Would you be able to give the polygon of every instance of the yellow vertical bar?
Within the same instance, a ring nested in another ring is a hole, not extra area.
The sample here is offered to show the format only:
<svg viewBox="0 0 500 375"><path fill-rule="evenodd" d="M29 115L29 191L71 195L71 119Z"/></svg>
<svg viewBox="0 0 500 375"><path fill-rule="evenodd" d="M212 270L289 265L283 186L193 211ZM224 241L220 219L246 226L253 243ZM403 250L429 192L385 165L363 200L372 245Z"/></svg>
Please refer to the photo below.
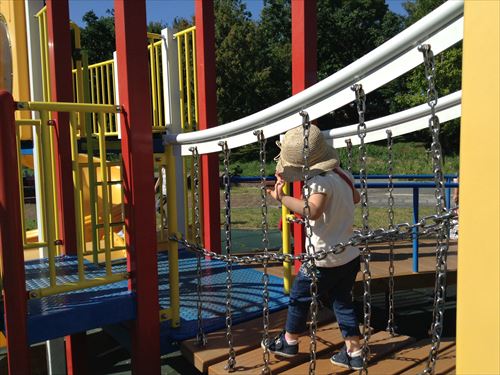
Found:
<svg viewBox="0 0 500 375"><path fill-rule="evenodd" d="M56 254L55 241L58 235L56 211L56 201L54 171L54 167L52 155L52 143L51 138L52 128L47 125L49 120L49 115L47 111L41 111L40 114L41 125L40 129L42 147L42 162L44 170L43 178L45 189L45 195L43 198L46 203L46 216L44 217L47 230L47 235L46 239L47 243L47 249L49 265L49 274L50 286L56 286L55 256Z"/></svg>
<svg viewBox="0 0 500 375"><path fill-rule="evenodd" d="M106 155L105 116L105 113L99 113L99 149L100 167L101 177L102 199L102 214L103 226L104 242L105 262L106 274L111 275L111 264L110 241L110 228L108 196L108 183Z"/></svg>
<svg viewBox="0 0 500 375"><path fill-rule="evenodd" d="M108 99L106 104L114 104L114 100L113 100L111 87L112 83L112 81L110 81L110 73L112 65L108 64L106 64L105 68L105 72L106 76L105 78L107 93L107 99ZM113 126L112 119L113 114L109 113L110 114L106 114L106 118L109 129L111 133L115 133L116 131L115 127Z"/></svg>
<svg viewBox="0 0 500 375"><path fill-rule="evenodd" d="M96 68L90 68L88 69L89 73L90 85L91 103L96 104L96 95L95 90L96 90L94 82L96 72ZM97 124L97 115L94 113L92 113L92 129L93 133L98 133Z"/></svg>
<svg viewBox="0 0 500 375"><path fill-rule="evenodd" d="M37 215L41 218L47 218L47 189L45 180L46 176L46 166L44 162L43 153L44 148L43 143L44 136L42 134L44 130L43 121L41 124L37 129L37 135L36 139L37 145L37 157L39 161L39 172L36 176L36 180L35 184L39 187L40 197L40 201L38 206L40 210L40 215ZM43 239L49 244L50 237L48 233L48 227L46 219L37 223L37 227L39 235L39 242L41 238L41 233L43 233ZM40 115L41 121L44 120Z"/></svg>
<svg viewBox="0 0 500 375"><path fill-rule="evenodd" d="M152 103L153 121L153 128L158 127L158 122L157 115L158 117L157 108L157 93L156 86L155 69L156 71L155 62L153 40L151 38L148 48L149 48L150 71L151 91L152 89L151 98Z"/></svg>
<svg viewBox="0 0 500 375"><path fill-rule="evenodd" d="M500 374L500 326L499 322L500 310L500 297L498 291L500 283L500 222L499 218L500 196L500 184L498 171L500 170L500 117L499 113L500 91L500 1L477 0L465 1L462 82L462 114L460 144L460 230L458 246L457 325L457 374Z"/></svg>
<svg viewBox="0 0 500 375"><path fill-rule="evenodd" d="M195 120L195 125L194 129L195 131L198 127L199 116L198 111L198 106L197 85L197 74L196 53L196 45L195 36L196 31L194 28L191 33L192 43L192 50L193 72L193 86L194 98Z"/></svg>
<svg viewBox="0 0 500 375"><path fill-rule="evenodd" d="M160 76L161 72L161 64L160 60L161 46L162 41L160 44L156 44L155 46L156 72L156 83L158 90L157 96L158 120L158 126L165 126L164 119L164 110L162 102L163 93L162 88Z"/></svg>
<svg viewBox="0 0 500 375"><path fill-rule="evenodd" d="M80 174L78 156L77 133L77 116L75 112L70 112L71 147L73 175L74 191L76 231L78 266L78 276L80 281L85 280L83 259L84 245L84 234L83 211L83 201L81 195L82 188L80 178Z"/></svg>
<svg viewBox="0 0 500 375"><path fill-rule="evenodd" d="M290 242L290 226L286 217L291 213L286 206L282 204L281 206L282 214L282 244L283 254L290 254L291 245ZM284 293L289 295L292 281L292 263L287 262L283 262L284 274ZM289 193L289 184L285 184L283 188L284 193L287 194Z"/></svg>
<svg viewBox="0 0 500 375"><path fill-rule="evenodd" d="M177 44L178 52L178 58L179 80L179 89L180 107L180 111L181 129L183 130L185 129L185 125L184 102L184 89L185 91L183 80L183 71L182 48L182 38L178 37L180 38L177 38L178 42Z"/></svg>
<svg viewBox="0 0 500 375"><path fill-rule="evenodd" d="M18 173L18 181L20 196L21 222L23 243L23 245L26 244L26 237L25 220L24 197L24 188L22 168L21 157L22 159L21 150L21 135L20 126L16 124L16 137L17 151Z"/></svg>
<svg viewBox="0 0 500 375"><path fill-rule="evenodd" d="M176 182L175 163L172 146L167 146L165 151L167 155L167 212L168 226L168 237L176 235L178 231L177 222ZM169 265L170 300L172 313L171 320L172 327L179 327L180 319L179 281L178 258L178 245L176 241L169 241L168 251Z"/></svg>
<svg viewBox="0 0 500 375"><path fill-rule="evenodd" d="M187 32L184 36L184 51L185 65L186 83L185 83L187 102L187 119L190 130L192 127L192 119L191 96L191 80L190 75L189 52L188 35Z"/></svg>

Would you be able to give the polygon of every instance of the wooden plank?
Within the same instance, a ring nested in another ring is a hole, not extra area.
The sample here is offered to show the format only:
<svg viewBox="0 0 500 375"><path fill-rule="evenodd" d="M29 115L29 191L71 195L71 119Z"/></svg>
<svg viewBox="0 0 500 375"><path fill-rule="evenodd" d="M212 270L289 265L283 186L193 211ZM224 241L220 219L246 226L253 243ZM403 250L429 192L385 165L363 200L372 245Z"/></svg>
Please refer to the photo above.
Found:
<svg viewBox="0 0 500 375"><path fill-rule="evenodd" d="M452 345L438 354L438 358L435 367L435 374L446 374L450 372L455 369L456 363L456 346ZM402 373L404 375L408 375L421 374L424 370L426 366L426 360L424 362Z"/></svg>
<svg viewBox="0 0 500 375"><path fill-rule="evenodd" d="M369 367L369 372L376 374L398 374L415 366L427 360L430 349L430 339L424 339L426 340L421 340L387 357L380 360ZM454 345L454 339L443 339L440 348L440 352L447 349Z"/></svg>
<svg viewBox="0 0 500 375"><path fill-rule="evenodd" d="M206 347L200 348L197 344L195 339L186 340L181 343L181 352L185 358L189 360L199 371L206 372L211 365L228 359L228 348L225 330L221 330L207 335L208 342ZM238 355L260 347L263 330L261 317L252 320L234 325L232 331L235 353ZM285 309L274 313L270 314L270 336L274 338L285 326L287 310ZM332 311L328 309L320 309L318 313L318 321L320 325L333 321L335 317Z"/></svg>
<svg viewBox="0 0 500 375"><path fill-rule="evenodd" d="M370 361L374 361L414 342L416 340L411 337L400 335L402 336L391 337L389 333L382 331L373 334L370 340ZM316 375L337 374L347 374L353 371L352 370L336 366L330 362L330 359L333 354L334 350L331 349L319 354L316 362ZM309 363L307 362L290 370L289 374L308 374ZM370 373L375 374L375 372L371 372Z"/></svg>
<svg viewBox="0 0 500 375"><path fill-rule="evenodd" d="M207 335L208 341L206 347L200 348L197 344L195 339L186 340L181 343L181 351L184 357L190 361L199 371L206 372L211 365L225 360L228 356L228 347L225 330L220 330ZM262 318L259 318L239 324L233 326L232 331L235 352L237 355L254 349L259 346L262 338ZM270 333L275 336L285 325L287 313L286 308L270 315Z"/></svg>
<svg viewBox="0 0 500 375"><path fill-rule="evenodd" d="M270 368L273 373L279 373L305 362L309 362L309 340L307 336L303 336L299 341L299 354L291 358L285 358L273 355L270 356ZM344 342L340 331L338 327L337 323L330 323L318 328L317 333L317 351L318 353L340 347ZM260 348L248 352L236 358L236 370L232 373L239 374L255 374L260 373L263 363L263 350ZM224 367L226 362L222 362L209 367L209 375L228 374Z"/></svg>

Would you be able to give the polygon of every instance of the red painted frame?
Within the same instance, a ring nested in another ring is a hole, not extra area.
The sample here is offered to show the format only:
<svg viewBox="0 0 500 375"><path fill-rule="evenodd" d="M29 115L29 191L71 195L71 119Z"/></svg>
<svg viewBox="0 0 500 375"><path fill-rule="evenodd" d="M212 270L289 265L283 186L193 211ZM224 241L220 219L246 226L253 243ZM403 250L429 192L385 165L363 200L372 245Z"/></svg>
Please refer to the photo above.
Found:
<svg viewBox="0 0 500 375"><path fill-rule="evenodd" d="M62 243L62 254L77 255L75 206L74 199L74 188L72 170L71 143L69 121L69 113L54 112L52 118L55 123L56 142L54 144L54 152L56 164L57 198L59 226ZM52 102L73 102L71 50L71 37L69 23L69 6L67 0L47 0L48 47L50 72L51 98ZM78 333L65 337L66 355L67 374L86 374L86 344L85 333Z"/></svg>
<svg viewBox="0 0 500 375"><path fill-rule="evenodd" d="M144 0L127 1L115 0L115 24L119 96L123 111L120 115L121 125L123 168L123 182L128 260L127 264L131 277L128 287L136 293L137 303L137 318L132 324L132 370L134 374L147 374L160 373L160 335L155 206L154 199L152 124L148 67L146 28L146 9Z"/></svg>
<svg viewBox="0 0 500 375"><path fill-rule="evenodd" d="M292 95L297 93L316 83L317 79L317 41L316 0L292 0L291 4L292 24ZM305 233L302 225L295 223L293 224L294 242L294 254L298 255L304 252ZM301 197L303 182L293 182L293 197ZM295 261L295 271L298 272L301 262Z"/></svg>
<svg viewBox="0 0 500 375"><path fill-rule="evenodd" d="M198 80L199 116L199 130L206 129L217 125L216 93L215 47L214 0L195 0L196 37L196 57ZM219 175L219 164L218 155L214 154L202 155L201 160L201 178L203 210L203 235L204 245L207 249L221 254L220 214Z"/></svg>
<svg viewBox="0 0 500 375"><path fill-rule="evenodd" d="M9 374L29 374L31 371L27 327L27 300L25 284L24 256L22 239L21 210L20 194L18 180L18 169L16 136L14 112L15 108L13 98L9 92L1 90L0 95L0 227L0 254L3 264L3 282L4 316L6 330L8 367Z"/></svg>

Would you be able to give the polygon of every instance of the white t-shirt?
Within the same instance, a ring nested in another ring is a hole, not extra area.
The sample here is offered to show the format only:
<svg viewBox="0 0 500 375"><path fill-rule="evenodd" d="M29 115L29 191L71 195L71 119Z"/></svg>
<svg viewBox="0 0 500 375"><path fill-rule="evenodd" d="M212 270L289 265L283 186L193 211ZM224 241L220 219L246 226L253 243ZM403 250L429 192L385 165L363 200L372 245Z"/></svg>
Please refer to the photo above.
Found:
<svg viewBox="0 0 500 375"><path fill-rule="evenodd" d="M346 242L353 234L354 211L353 194L350 186L337 174L332 171L312 177L309 181L311 195L315 193L322 193L327 195L326 209L318 220L309 220L312 227L312 235L311 240L316 252L324 249L328 249L341 242ZM316 261L317 267L335 267L343 265L358 257L360 253L359 248L350 246L342 252L338 254L331 254L321 260ZM341 171L353 181L352 177L349 173Z"/></svg>

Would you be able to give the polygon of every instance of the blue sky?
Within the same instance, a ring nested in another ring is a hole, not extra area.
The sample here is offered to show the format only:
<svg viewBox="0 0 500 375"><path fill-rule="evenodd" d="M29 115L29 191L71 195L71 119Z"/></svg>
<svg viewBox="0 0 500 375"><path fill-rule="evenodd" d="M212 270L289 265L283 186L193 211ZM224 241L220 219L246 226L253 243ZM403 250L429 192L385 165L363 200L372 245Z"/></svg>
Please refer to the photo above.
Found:
<svg viewBox="0 0 500 375"><path fill-rule="evenodd" d="M146 0L147 14L147 18L148 22L153 21L161 21L171 26L175 17L190 18L194 13L194 0ZM105 15L105 11L114 7L114 0L69 0L70 14L71 20L82 26L82 16L89 10L94 10L97 16ZM247 9L252 13L253 18L258 18L263 4L263 0L246 0ZM406 14L401 4L408 0L385 0L391 10L397 13Z"/></svg>

